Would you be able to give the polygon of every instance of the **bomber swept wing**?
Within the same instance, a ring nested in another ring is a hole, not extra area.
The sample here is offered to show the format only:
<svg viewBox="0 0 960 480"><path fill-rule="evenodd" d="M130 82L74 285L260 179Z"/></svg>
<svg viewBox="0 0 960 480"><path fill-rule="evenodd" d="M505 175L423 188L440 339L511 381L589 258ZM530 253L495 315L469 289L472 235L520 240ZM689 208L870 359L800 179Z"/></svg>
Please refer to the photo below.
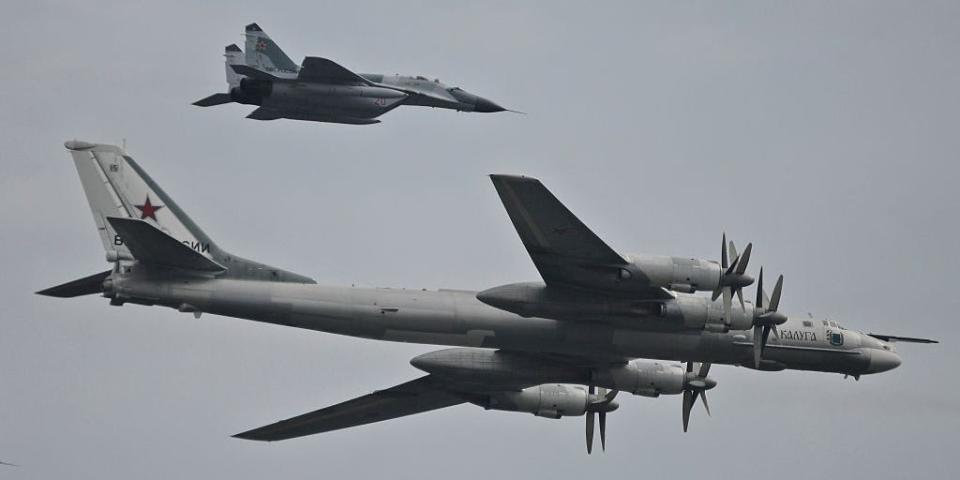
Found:
<svg viewBox="0 0 960 480"><path fill-rule="evenodd" d="M233 437L252 440L271 441L283 440L373 423L465 403L465 399L444 389L431 374L418 379L325 408L235 435Z"/></svg>
<svg viewBox="0 0 960 480"><path fill-rule="evenodd" d="M629 267L629 261L615 251L585 225L566 207L536 178L521 176L495 174L490 176L508 214L519 236L545 283L552 287L575 287L601 291L614 290L619 276L624 275ZM671 294L658 287L649 287L632 293L639 294L639 298L662 299L672 298Z"/></svg>

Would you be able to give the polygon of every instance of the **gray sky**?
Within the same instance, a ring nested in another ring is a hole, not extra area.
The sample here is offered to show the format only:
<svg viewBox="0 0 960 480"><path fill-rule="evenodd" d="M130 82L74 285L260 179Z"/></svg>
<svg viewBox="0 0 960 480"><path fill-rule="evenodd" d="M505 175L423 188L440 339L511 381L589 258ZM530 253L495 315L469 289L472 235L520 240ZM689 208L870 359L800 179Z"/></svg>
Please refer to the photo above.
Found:
<svg viewBox="0 0 960 480"><path fill-rule="evenodd" d="M956 435L960 428L960 390L952 382L960 355L951 346L958 331L956 293L960 124L960 4L953 2L628 2L623 4L476 2L203 2L15 2L5 7L6 45L0 83L0 246L0 459L24 466L0 469L0 478L252 478L433 478L643 476L808 478L827 474L886 478L956 476ZM485 175L493 172L537 175L596 232L618 250L717 258L721 233L755 245L752 267L786 275L782 308L797 315L813 312L865 331L939 338L940 346L901 345L902 367L855 382L838 375L797 372L763 373L723 365L712 370L720 385L710 393L713 418L697 408L688 434L681 434L680 397L624 398L609 423L607 454L584 455L582 418L551 420L466 406L299 440L268 444L231 439L229 435L415 378L408 359L436 347L375 342L206 315L199 319L164 308L111 307L100 297L56 301L31 292L106 268L77 175L61 142L71 138L128 144L128 150L219 244L242 255L313 276L322 283L479 289L538 277ZM222 49L255 20L294 58L325 55L356 71L431 75L530 114L467 114L411 107L398 109L370 127L244 120L250 106L192 107L190 102L224 89Z"/></svg>

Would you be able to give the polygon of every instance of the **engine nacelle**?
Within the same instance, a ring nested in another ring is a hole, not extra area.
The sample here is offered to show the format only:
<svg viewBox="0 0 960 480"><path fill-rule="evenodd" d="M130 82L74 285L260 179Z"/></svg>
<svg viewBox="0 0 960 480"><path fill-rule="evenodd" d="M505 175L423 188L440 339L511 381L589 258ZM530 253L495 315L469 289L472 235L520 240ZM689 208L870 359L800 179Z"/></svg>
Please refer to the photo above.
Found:
<svg viewBox="0 0 960 480"><path fill-rule="evenodd" d="M556 419L566 416L579 416L585 414L590 396L584 387L564 384L546 384L528 388L515 392L506 392L489 395L481 406L488 409L531 413L537 416Z"/></svg>
<svg viewBox="0 0 960 480"><path fill-rule="evenodd" d="M623 365L607 369L595 370L592 381L597 386L613 390L618 390L642 396L656 397L662 394L682 394L685 376L685 371L682 367L662 362L637 360Z"/></svg>
<svg viewBox="0 0 960 480"><path fill-rule="evenodd" d="M730 325L726 324L722 302L715 302L706 297L689 295L678 295L675 299L664 304L663 316L665 320L680 324L689 329L699 329L716 332L725 332L731 330L746 330L752 328L754 307L749 303L745 304L745 308L741 310L739 303L735 301L731 314Z"/></svg>
<svg viewBox="0 0 960 480"><path fill-rule="evenodd" d="M661 287L684 293L692 293L698 291L713 291L718 285L722 272L719 264L705 260L681 257L634 255L629 255L625 258L630 262L628 267L621 272L624 281L639 281L651 286Z"/></svg>

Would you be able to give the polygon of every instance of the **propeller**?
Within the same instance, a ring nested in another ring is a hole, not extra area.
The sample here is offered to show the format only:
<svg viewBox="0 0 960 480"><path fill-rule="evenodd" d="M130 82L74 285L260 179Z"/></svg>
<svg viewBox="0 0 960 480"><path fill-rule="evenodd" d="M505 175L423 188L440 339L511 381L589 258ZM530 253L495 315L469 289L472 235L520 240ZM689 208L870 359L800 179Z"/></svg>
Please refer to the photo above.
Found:
<svg viewBox="0 0 960 480"><path fill-rule="evenodd" d="M586 445L588 454L592 454L595 419L595 415L599 414L599 423L601 446L605 452L606 414L617 409L619 405L614 400L618 393L617 390L608 391L604 388L599 388L599 393L595 393L595 387L590 384L589 389L588 404L586 410Z"/></svg>
<svg viewBox="0 0 960 480"><path fill-rule="evenodd" d="M780 275L773 290L772 296L768 299L763 289L763 269L761 268L759 274L753 324L753 345L754 367L759 369L763 351L767 343L771 331L777 336L777 326L787 322L787 316L777 311L781 295L784 275Z"/></svg>
<svg viewBox="0 0 960 480"><path fill-rule="evenodd" d="M712 300L716 301L722 294L724 311L724 320L727 325L732 324L732 298L735 293L743 310L745 305L742 293L743 288L752 284L754 280L751 276L745 273L749 262L752 250L752 243L748 244L742 255L739 255L733 241L729 241L729 257L728 253L728 243L724 232L722 240L721 259L721 272L716 289L713 291Z"/></svg>
<svg viewBox="0 0 960 480"><path fill-rule="evenodd" d="M702 402L709 417L710 411L706 395L706 391L716 386L716 381L707 376L711 367L711 363L696 364L692 362L687 362L683 390L683 429L685 433L688 428L690 413L698 398L702 398Z"/></svg>

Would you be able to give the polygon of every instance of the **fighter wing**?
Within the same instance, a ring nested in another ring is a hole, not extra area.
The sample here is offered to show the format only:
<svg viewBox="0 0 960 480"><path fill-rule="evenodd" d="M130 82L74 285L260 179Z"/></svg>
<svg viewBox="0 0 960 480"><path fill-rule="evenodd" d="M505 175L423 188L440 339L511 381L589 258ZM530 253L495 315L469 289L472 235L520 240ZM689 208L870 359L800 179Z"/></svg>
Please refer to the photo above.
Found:
<svg viewBox="0 0 960 480"><path fill-rule="evenodd" d="M234 437L253 440L268 441L283 440L378 422L456 405L465 402L466 400L444 389L441 383L436 381L432 376L428 375L418 379L325 408L235 435Z"/></svg>
<svg viewBox="0 0 960 480"><path fill-rule="evenodd" d="M359 85L373 85L368 80L338 64L328 59L319 57L305 57L298 74L298 80L328 83Z"/></svg>
<svg viewBox="0 0 960 480"><path fill-rule="evenodd" d="M539 272L547 284L581 285L588 282L589 271L615 269L627 262L587 227L554 196L539 180L529 177L505 175L491 175L491 178L509 216Z"/></svg>

